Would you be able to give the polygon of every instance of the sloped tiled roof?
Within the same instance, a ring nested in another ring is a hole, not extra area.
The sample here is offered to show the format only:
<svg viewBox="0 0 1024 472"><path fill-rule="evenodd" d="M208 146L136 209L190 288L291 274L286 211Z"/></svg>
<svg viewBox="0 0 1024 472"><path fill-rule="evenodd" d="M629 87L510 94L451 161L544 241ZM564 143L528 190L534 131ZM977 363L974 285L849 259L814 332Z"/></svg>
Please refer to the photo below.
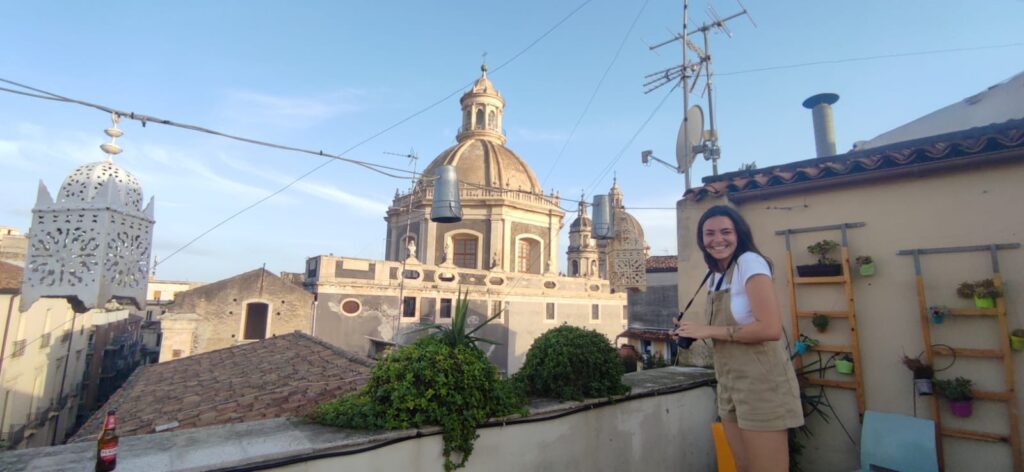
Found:
<svg viewBox="0 0 1024 472"><path fill-rule="evenodd" d="M988 159L1024 159L1024 118L991 125L939 135L823 158L817 158L761 169L735 172L704 178L702 186L690 189L683 196L688 199L698 201L708 197L729 195L732 200L739 201L744 193L777 188L790 187L794 190L810 187L814 184L838 183L856 178L870 180L896 175L902 171L921 172L947 166L975 166Z"/></svg>
<svg viewBox="0 0 1024 472"><path fill-rule="evenodd" d="M312 336L296 332L251 343L213 351L167 362L140 367L116 393L84 425L69 442L94 440L100 431L102 419L110 408L117 411L119 436L128 436L154 433L157 426L179 423L172 431L222 424L304 415L318 404L362 387L366 383L373 360L344 351Z"/></svg>
<svg viewBox="0 0 1024 472"><path fill-rule="evenodd" d="M670 331L666 330L644 329L634 328L629 328L618 335L617 338L637 339L655 341L667 341L671 339Z"/></svg>
<svg viewBox="0 0 1024 472"><path fill-rule="evenodd" d="M19 292L22 285L23 272L23 268L16 265L1 261L0 262L0 292Z"/></svg>
<svg viewBox="0 0 1024 472"><path fill-rule="evenodd" d="M677 271L677 263L678 259L676 255L672 255L668 256L651 256L646 259L646 272L673 272Z"/></svg>

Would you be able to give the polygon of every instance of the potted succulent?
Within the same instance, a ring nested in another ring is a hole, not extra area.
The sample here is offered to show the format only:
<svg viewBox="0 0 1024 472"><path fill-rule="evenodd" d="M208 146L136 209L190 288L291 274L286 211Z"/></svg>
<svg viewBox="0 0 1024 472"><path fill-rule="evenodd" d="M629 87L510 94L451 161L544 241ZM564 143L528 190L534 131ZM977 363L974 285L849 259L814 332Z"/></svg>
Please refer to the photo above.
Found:
<svg viewBox="0 0 1024 472"><path fill-rule="evenodd" d="M823 240L807 247L808 252L817 257L817 263L808 265L797 265L797 272L800 277L814 277L837 276L842 274L842 266L837 260L829 255L839 247L839 243L833 240Z"/></svg>
<svg viewBox="0 0 1024 472"><path fill-rule="evenodd" d="M972 413L972 400L971 389L974 383L969 379L959 376L953 379L937 379L933 382L939 393L949 401L951 410L954 415L960 417L969 417Z"/></svg>
<svg viewBox="0 0 1024 472"><path fill-rule="evenodd" d="M1011 348L1016 351L1024 350L1024 329L1017 328L1019 329L1014 329L1011 333L1010 340Z"/></svg>
<svg viewBox="0 0 1024 472"><path fill-rule="evenodd" d="M853 373L854 369L854 365L852 357L848 354L844 354L844 355L835 361L835 368L838 373L845 374L849 375Z"/></svg>
<svg viewBox="0 0 1024 472"><path fill-rule="evenodd" d="M957 295L966 299L973 299L977 308L995 308L995 299L1003 295L1002 290L996 287L993 279L989 278L972 282L962 282L957 289Z"/></svg>
<svg viewBox="0 0 1024 472"><path fill-rule="evenodd" d="M825 332L829 325L830 321L829 317L819 313L815 313L812 318L812 325L821 333Z"/></svg>
<svg viewBox="0 0 1024 472"><path fill-rule="evenodd" d="M904 355L901 362L912 371L915 390L918 395L933 395L933 386L932 379L934 375L934 369L929 365L923 362L920 357L910 358Z"/></svg>
<svg viewBox="0 0 1024 472"><path fill-rule="evenodd" d="M933 305L928 308L931 321L935 324L942 324L949 311L948 307L939 305Z"/></svg>
<svg viewBox="0 0 1024 472"><path fill-rule="evenodd" d="M875 274L875 265L872 257L867 255L864 255L856 257L856 262L859 267L859 272L861 276L871 276Z"/></svg>

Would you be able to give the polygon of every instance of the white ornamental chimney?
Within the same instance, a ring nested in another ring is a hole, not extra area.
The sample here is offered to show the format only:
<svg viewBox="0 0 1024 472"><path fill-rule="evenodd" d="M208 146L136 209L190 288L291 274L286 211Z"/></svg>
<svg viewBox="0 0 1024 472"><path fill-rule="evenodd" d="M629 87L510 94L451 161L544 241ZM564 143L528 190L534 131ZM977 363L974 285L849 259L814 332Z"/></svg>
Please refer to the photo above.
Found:
<svg viewBox="0 0 1024 472"><path fill-rule="evenodd" d="M113 298L133 302L140 310L145 304L154 219L154 203L152 197L146 208L142 209L142 189L135 177L112 162L112 157L123 150L114 142L124 134L117 126L120 116L113 114L113 126L104 131L112 140L99 146L107 155L107 160L81 165L65 179L55 201L41 180L36 203L34 207L22 287L21 311L25 311L39 298L66 298L77 312L103 306Z"/></svg>

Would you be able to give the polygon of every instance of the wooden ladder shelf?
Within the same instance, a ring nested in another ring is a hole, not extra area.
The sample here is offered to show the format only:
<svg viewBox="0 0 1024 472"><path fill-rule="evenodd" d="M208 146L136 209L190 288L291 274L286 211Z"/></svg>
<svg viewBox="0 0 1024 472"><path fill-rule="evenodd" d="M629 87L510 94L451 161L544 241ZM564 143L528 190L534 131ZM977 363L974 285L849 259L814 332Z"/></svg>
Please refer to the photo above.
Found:
<svg viewBox="0 0 1024 472"><path fill-rule="evenodd" d="M819 314L832 318L847 319L850 331L848 344L834 345L826 345L820 344L809 349L812 351L839 354L843 353L850 354L854 364L854 380L840 380L817 378L807 378L806 382L811 385L854 390L859 417L862 418L865 411L865 397L863 379L863 364L861 360L849 256L847 230L866 226L861 222L823 226L780 230L774 233L785 237L786 257L788 276L787 284L791 318L791 332L795 341L801 338L799 319L812 317ZM841 254L842 276L807 277L798 277L795 271L790 236L794 234L836 230L841 231ZM841 286L844 290L847 305L845 310L807 310L799 308L797 304L797 286L830 285ZM803 368L803 362L801 356L796 356L793 361L798 372Z"/></svg>
<svg viewBox="0 0 1024 472"><path fill-rule="evenodd" d="M936 356L956 356L997 359L1002 361L1006 387L1003 391L987 391L972 389L972 396L976 399L1001 402L1008 408L1009 434L1003 434L943 427L937 395L930 396L930 411L936 427L936 444L940 469L944 464L942 436L946 436L992 442L1004 442L1010 445L1013 456L1013 471L1024 472L1022 460L1012 352L1009 345L1009 334L1004 297L997 297L995 308L966 308L949 310L950 316L993 317L998 324L1000 337L997 349L960 348L941 345L933 345L928 304L926 300L920 257L926 254L942 254L972 252L989 252L991 257L994 285L1002 291L1003 284L1000 273L997 255L997 250L1016 249L1022 247L1019 243L978 246L900 250L896 254L913 256L919 312L927 364L935 366L934 360Z"/></svg>

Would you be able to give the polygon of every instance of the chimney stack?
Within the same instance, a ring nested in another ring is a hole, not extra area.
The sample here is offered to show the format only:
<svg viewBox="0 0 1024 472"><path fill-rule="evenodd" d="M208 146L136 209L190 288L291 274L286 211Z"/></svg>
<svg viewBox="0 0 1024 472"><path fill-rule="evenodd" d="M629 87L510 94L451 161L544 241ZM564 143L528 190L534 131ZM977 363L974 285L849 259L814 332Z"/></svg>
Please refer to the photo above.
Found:
<svg viewBox="0 0 1024 472"><path fill-rule="evenodd" d="M828 157L836 154L836 150L834 126L831 105L837 102L839 98L838 94L830 93L821 93L810 97L803 102L804 107L812 110L812 115L815 138L817 157Z"/></svg>

